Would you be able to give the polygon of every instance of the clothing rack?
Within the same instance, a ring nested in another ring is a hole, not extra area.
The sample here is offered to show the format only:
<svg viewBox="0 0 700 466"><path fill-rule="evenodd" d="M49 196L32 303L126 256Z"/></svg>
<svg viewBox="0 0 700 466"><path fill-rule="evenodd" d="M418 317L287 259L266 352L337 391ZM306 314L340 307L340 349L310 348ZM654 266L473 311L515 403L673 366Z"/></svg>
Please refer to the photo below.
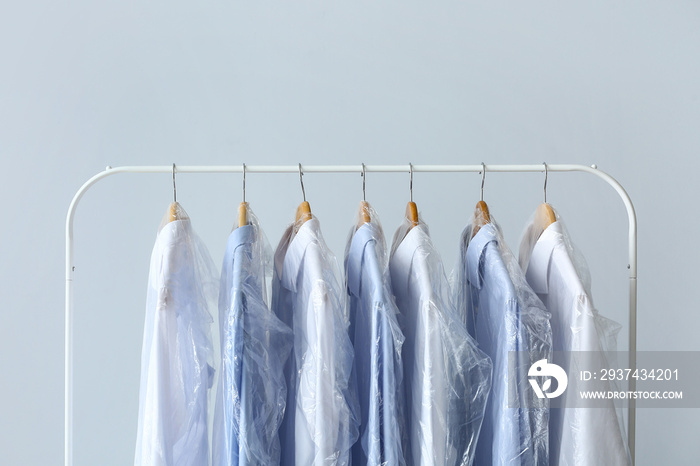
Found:
<svg viewBox="0 0 700 466"><path fill-rule="evenodd" d="M65 370L64 379L65 385L64 462L65 466L73 466L73 273L75 269L73 254L73 222L76 209L80 200L90 187L106 177L120 173L180 173L300 173L355 173L374 172L397 173L432 172L541 172L584 172L598 177L606 182L617 192L625 206L628 215L629 291L629 368L634 370L636 366L637 306L637 225L636 214L631 199L621 184L608 174L598 169L596 165L589 166L569 164L493 165L415 165L411 164L397 165L241 165L236 166L230 165L206 166L136 166L108 167L87 180L78 190L71 201L66 218L66 277L65 300ZM635 423L636 419L635 400L630 398L628 420L628 442L633 464L635 456ZM632 377L629 390L634 391L636 387L636 382Z"/></svg>

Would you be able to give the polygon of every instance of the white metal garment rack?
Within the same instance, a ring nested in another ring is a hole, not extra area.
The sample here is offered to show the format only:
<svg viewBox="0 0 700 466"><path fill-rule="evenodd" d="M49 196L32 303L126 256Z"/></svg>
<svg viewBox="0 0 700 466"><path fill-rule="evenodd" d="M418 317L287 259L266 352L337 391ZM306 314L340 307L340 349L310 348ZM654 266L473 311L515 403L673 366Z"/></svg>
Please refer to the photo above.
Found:
<svg viewBox="0 0 700 466"><path fill-rule="evenodd" d="M402 172L479 172L483 170L490 172L545 172L545 165L548 172L584 172L599 177L610 185L622 199L628 215L629 273L629 363L632 370L636 367L637 299L637 224L635 211L631 199L623 187L612 177L595 166L566 164L498 165L365 165L289 165L283 166L245 165L245 173L298 173L302 170L307 173L323 173ZM90 187L106 177L120 173L174 173L174 169L179 173L242 173L244 169L243 165L233 166L138 166L108 167L85 182L75 194L69 207L66 220L66 278L65 301L65 391L64 457L65 466L73 466L73 273L75 269L73 255L73 222L76 209L80 200ZM633 463L635 454L635 403L633 399L629 401L628 432L629 445ZM630 379L630 390L634 391L636 387L635 379Z"/></svg>

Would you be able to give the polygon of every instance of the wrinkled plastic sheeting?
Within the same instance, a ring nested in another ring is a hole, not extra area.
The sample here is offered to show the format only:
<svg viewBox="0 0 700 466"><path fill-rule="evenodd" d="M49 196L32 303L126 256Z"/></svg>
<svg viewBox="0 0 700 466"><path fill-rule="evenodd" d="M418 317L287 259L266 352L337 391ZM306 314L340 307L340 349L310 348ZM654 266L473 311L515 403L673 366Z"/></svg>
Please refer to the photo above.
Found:
<svg viewBox="0 0 700 466"><path fill-rule="evenodd" d="M405 340L397 319L398 310L390 287L386 241L377 212L367 203L363 201L348 238L345 256L346 282L348 289L348 307L350 314L350 332L355 352L354 367L357 383L361 414L360 439L353 448L353 464L366 464L372 466L391 465L398 466L411 465L405 414L405 390L403 376L402 348Z"/></svg>
<svg viewBox="0 0 700 466"><path fill-rule="evenodd" d="M208 392L212 385L215 371L214 350L211 338L212 310L215 306L218 287L214 265L205 246L193 231L189 217L180 205L176 203L177 220L170 222L170 212L166 213L158 233L151 257L142 355L137 442L135 457L135 466L174 466L184 464L209 465L208 404Z"/></svg>
<svg viewBox="0 0 700 466"><path fill-rule="evenodd" d="M565 271L575 271L566 275L566 281L553 297L551 293L543 297L553 314L554 346L555 363L573 372L572 361L567 358L575 358L581 364L586 364L589 370L597 372L603 369L616 368L619 363L614 357L617 346L617 337L621 328L620 324L600 314L593 302L591 291L591 276L584 256L572 241L568 231L558 212L552 208L556 221L550 225L540 222L536 211L531 215L522 236L518 260L523 270L528 271L533 250L545 231L555 247L548 259L547 281L563 279ZM606 407L574 407L552 410L551 417L550 446L560 466L598 464L601 459L619 464L632 464L625 431L622 409L609 402ZM562 403L579 390L579 380L570 376L567 390L561 397ZM606 381L606 390L619 391L620 387L615 380ZM551 268L554 261L557 265L557 273L553 274ZM563 301L557 296L568 296ZM586 355L595 354L595 358Z"/></svg>
<svg viewBox="0 0 700 466"><path fill-rule="evenodd" d="M391 254L392 286L400 312L399 321L406 339L404 346L404 374L406 382L408 427L413 461L417 464L430 464L467 466L473 463L476 445L491 387L492 373L492 361L478 347L459 318L451 300L449 284L440 257L429 236L427 227L420 218L417 226L406 217L395 233ZM411 270L397 273L405 273L417 288L423 288L417 301L410 297L410 291L402 296L401 286L394 279L397 255L403 255L402 245L411 235L418 244L410 261Z"/></svg>
<svg viewBox="0 0 700 466"><path fill-rule="evenodd" d="M293 338L291 329L277 318L267 305L266 286L272 275L272 251L257 218L248 205L248 223L233 230L228 241L221 273L219 301L219 318L221 349L221 363L214 418L213 451L213 466L266 465L279 464L281 452L278 432L285 410L287 391L283 368L292 348Z"/></svg>
<svg viewBox="0 0 700 466"><path fill-rule="evenodd" d="M312 216L289 226L283 235L275 254L275 276L273 281L272 308L276 315L293 329L294 337L293 351L284 370L288 388L287 407L280 431L282 450L282 465L306 464L310 465L347 466L350 462L350 451L358 436L359 417L356 389L352 375L353 348L349 336L349 322L342 283L336 259L322 237L318 218Z"/></svg>
<svg viewBox="0 0 700 466"><path fill-rule="evenodd" d="M454 300L461 319L484 351L491 357L494 367L492 393L486 412L486 418L478 446L477 463L489 457L493 464L548 465L549 453L548 423L549 407L547 400L539 400L527 382L527 374L533 364L542 359L552 360L552 334L549 315L544 305L528 284L517 261L505 242L502 232L494 218L473 236L477 220L474 215L461 235L460 252L452 279ZM471 241L479 237L484 248L477 258L466 254ZM470 277L470 271L477 271L478 277ZM492 281L493 289L489 288L488 279ZM480 282L480 287L469 280Z"/></svg>
<svg viewBox="0 0 700 466"><path fill-rule="evenodd" d="M555 214L557 227L561 232L561 238L585 292L575 304L577 310L576 315L592 317L599 339L599 346L595 350L607 353L617 351L618 347L617 337L622 327L619 323L605 317L598 312L593 302L591 289L592 279L585 257L572 241L567 228L558 211L552 208ZM542 227L535 221L536 211L529 218L522 236L519 252L519 263L523 271L527 271L532 250L543 232ZM571 335L579 335L583 329L579 326L570 327ZM566 350L563 348L554 348L555 351ZM594 350L589 347L588 351Z"/></svg>

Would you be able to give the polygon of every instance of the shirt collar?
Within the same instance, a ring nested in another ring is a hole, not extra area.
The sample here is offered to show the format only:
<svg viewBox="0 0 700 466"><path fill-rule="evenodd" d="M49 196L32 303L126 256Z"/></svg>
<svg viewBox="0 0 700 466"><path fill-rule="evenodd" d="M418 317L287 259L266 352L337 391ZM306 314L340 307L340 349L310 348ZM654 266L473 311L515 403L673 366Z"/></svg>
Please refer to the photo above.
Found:
<svg viewBox="0 0 700 466"><path fill-rule="evenodd" d="M236 244L253 243L255 239L255 227L252 225L243 225L233 230L230 236L230 240Z"/></svg>
<svg viewBox="0 0 700 466"><path fill-rule="evenodd" d="M283 286L288 289L295 292L297 291L297 280L307 247L313 243L318 243L320 238L320 222L315 218L311 218L302 224L296 234L291 240L286 250L283 261L281 278Z"/></svg>
<svg viewBox="0 0 700 466"><path fill-rule="evenodd" d="M252 244L255 240L256 237L255 232L255 227L252 225L245 225L235 229L231 232L227 241L225 255L225 260L229 265L233 260L233 255L238 247L245 244Z"/></svg>
<svg viewBox="0 0 700 466"><path fill-rule="evenodd" d="M533 248L526 273L526 277L527 281L535 292L539 294L544 294L548 293L548 278L552 255L555 247L561 243L563 236L560 222L555 221L546 228L540 236Z"/></svg>
<svg viewBox="0 0 700 466"><path fill-rule="evenodd" d="M350 291L354 296L359 296L361 283L363 260L366 246L373 240L377 248L382 246L383 241L377 241L380 234L376 225L371 223L365 223L357 229L352 238L348 254L346 268L347 272L347 284Z"/></svg>
<svg viewBox="0 0 700 466"><path fill-rule="evenodd" d="M190 218L186 218L166 223L159 231L157 237L157 241L161 242L164 246L175 243L181 240L185 235L189 235L192 229Z"/></svg>
<svg viewBox="0 0 700 466"><path fill-rule="evenodd" d="M193 260L192 249L189 245L192 232L190 219L186 218L169 222L162 227L158 233L157 240L161 257L160 268L160 280L167 287L171 286L171 283L176 280L184 286L192 285L193 281L190 278L181 278L190 272L192 268L185 265L189 262Z"/></svg>
<svg viewBox="0 0 700 466"><path fill-rule="evenodd" d="M481 227L475 236L469 240L466 253L467 281L478 289L482 288L482 277L480 272L483 255L485 249L488 244L493 242L498 244L498 232L496 226L490 222ZM466 233L471 234L472 229L467 227Z"/></svg>
<svg viewBox="0 0 700 466"><path fill-rule="evenodd" d="M412 227L396 248L390 262L392 286L397 292L396 294L406 295L408 291L409 278L411 273L413 258L417 250L423 245L431 241L424 224L420 224Z"/></svg>

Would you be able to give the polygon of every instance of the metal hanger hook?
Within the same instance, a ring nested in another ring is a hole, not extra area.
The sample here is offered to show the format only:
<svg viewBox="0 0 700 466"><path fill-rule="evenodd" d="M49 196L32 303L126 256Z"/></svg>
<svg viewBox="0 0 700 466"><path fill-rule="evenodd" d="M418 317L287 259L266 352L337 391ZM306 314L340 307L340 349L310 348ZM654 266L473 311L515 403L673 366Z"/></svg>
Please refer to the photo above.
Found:
<svg viewBox="0 0 700 466"><path fill-rule="evenodd" d="M366 167L364 163L362 163L362 170L361 174L363 181L362 185L363 197L363 201L366 201Z"/></svg>
<svg viewBox="0 0 700 466"><path fill-rule="evenodd" d="M303 180L303 176L302 165L300 162L298 165L299 171L300 181L303 197L303 201L306 202L305 190Z"/></svg>
<svg viewBox="0 0 700 466"><path fill-rule="evenodd" d="M548 174L548 170L547 163L543 161L545 175L544 184L543 191L544 189L544 203L547 203L547 186Z"/></svg>
<svg viewBox="0 0 700 466"><path fill-rule="evenodd" d="M409 163L410 181L409 187L410 193L410 202L413 202L413 172L414 172L412 163Z"/></svg>
<svg viewBox="0 0 700 466"><path fill-rule="evenodd" d="M174 162L172 165L172 170L173 190L173 202L177 202L176 197L176 175L175 177L176 170L176 166Z"/></svg>
<svg viewBox="0 0 700 466"><path fill-rule="evenodd" d="M243 201L245 204L246 200L246 165L244 162L242 165L243 183L242 182L243 191Z"/></svg>
<svg viewBox="0 0 700 466"><path fill-rule="evenodd" d="M484 185L485 181L485 177L486 167L484 163L482 161L481 166L482 164L482 168L481 175L482 173L481 187L480 200L483 201Z"/></svg>

